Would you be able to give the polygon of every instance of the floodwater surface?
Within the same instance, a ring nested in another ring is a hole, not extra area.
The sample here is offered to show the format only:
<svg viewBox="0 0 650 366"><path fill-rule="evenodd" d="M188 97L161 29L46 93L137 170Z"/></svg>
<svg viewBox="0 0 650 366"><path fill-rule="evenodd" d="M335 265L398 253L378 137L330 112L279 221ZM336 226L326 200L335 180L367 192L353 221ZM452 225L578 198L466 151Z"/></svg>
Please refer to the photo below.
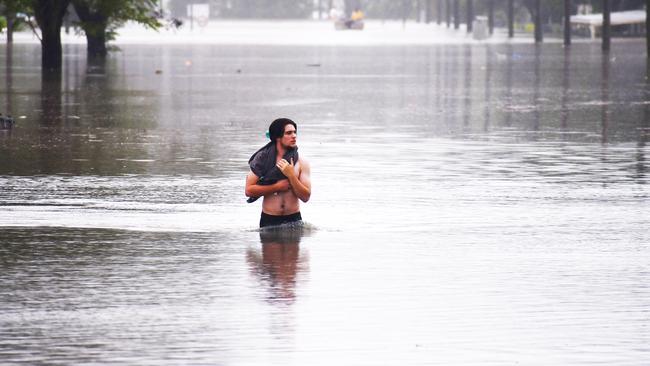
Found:
<svg viewBox="0 0 650 366"><path fill-rule="evenodd" d="M87 61L83 45L66 45L62 75L40 74L38 45L0 46L0 112L16 117L16 126L0 131L0 359L9 364L170 364L276 365L477 364L591 364L644 365L650 357L650 305L649 178L650 90L641 40L622 40L604 57L597 44L576 44L566 51L560 45L488 44L371 47L224 45L124 45L103 63ZM282 233L259 233L260 201L247 205L243 192L248 157L264 143L267 125L278 116L297 120L300 154L312 167L313 198L301 207L306 228Z"/></svg>

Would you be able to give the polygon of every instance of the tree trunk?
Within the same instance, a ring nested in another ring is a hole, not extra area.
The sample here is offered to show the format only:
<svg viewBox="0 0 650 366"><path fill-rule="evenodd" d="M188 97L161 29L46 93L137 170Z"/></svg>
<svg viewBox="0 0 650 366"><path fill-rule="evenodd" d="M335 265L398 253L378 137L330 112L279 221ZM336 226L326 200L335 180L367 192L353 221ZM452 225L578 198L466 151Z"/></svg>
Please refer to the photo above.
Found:
<svg viewBox="0 0 650 366"><path fill-rule="evenodd" d="M106 45L107 39L106 34L106 30L108 23L108 18L103 14L95 10L91 9L86 1L72 0L72 3L77 14L82 23L81 27L86 35L87 43L87 53L89 57L105 57L107 54L107 49Z"/></svg>
<svg viewBox="0 0 650 366"><path fill-rule="evenodd" d="M7 15L6 17L7 25L7 44L12 44L13 42L13 36L15 25L15 17L11 15Z"/></svg>
<svg viewBox="0 0 650 366"><path fill-rule="evenodd" d="M431 1L433 0L424 0L424 20L427 24L431 23Z"/></svg>
<svg viewBox="0 0 650 366"><path fill-rule="evenodd" d="M471 33L473 30L474 11L473 6L473 0L467 0L466 7L467 7L466 12L467 25L466 29L468 33Z"/></svg>
<svg viewBox="0 0 650 366"><path fill-rule="evenodd" d="M57 70L62 68L62 56L63 54L60 33L53 30L47 31L43 30L41 44L42 42L42 68L49 70Z"/></svg>
<svg viewBox="0 0 650 366"><path fill-rule="evenodd" d="M106 40L106 36L105 31L100 34L92 34L86 33L87 45L87 53L89 57L106 57L107 53Z"/></svg>
<svg viewBox="0 0 650 366"><path fill-rule="evenodd" d="M445 6L446 14L446 18L447 28L450 28L451 24L451 0L446 0L446 8Z"/></svg>
<svg viewBox="0 0 650 366"><path fill-rule="evenodd" d="M41 30L42 62L42 68L45 70L60 70L62 66L62 49L60 32L64 15L70 0L33 0L32 4L37 22Z"/></svg>
<svg viewBox="0 0 650 366"><path fill-rule="evenodd" d="M13 82L13 44L8 44L6 47L5 73L5 78L6 86L5 84L6 98L6 112L9 116L13 114L12 101L12 96L15 94L12 92Z"/></svg>
<svg viewBox="0 0 650 366"><path fill-rule="evenodd" d="M41 124L45 126L55 126L60 124L63 115L62 100L62 73L61 69L42 69L41 86Z"/></svg>

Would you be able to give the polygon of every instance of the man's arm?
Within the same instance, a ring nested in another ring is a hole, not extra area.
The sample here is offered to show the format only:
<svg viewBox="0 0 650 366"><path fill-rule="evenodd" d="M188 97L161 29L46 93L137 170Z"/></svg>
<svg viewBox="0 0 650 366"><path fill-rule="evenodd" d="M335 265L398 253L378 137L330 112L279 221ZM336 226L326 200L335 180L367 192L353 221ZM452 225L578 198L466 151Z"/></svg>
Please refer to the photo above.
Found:
<svg viewBox="0 0 650 366"><path fill-rule="evenodd" d="M277 192L286 191L290 189L289 185L289 181L284 179L270 185L258 185L257 183L259 179L251 170L246 177L245 194L248 197L259 197L268 195Z"/></svg>
<svg viewBox="0 0 650 366"><path fill-rule="evenodd" d="M291 188L298 198L304 202L307 202L310 198L311 192L310 169L309 163L303 159L300 160L300 176L296 177L294 168L293 159L290 163L283 159L278 162L277 166L280 170L288 179Z"/></svg>

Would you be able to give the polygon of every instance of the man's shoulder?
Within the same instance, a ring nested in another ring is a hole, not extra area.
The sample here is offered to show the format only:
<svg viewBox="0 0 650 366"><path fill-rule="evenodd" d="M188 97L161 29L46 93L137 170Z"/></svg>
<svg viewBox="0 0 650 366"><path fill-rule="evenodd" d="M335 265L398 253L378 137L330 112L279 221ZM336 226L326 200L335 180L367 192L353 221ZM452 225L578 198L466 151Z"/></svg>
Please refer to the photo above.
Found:
<svg viewBox="0 0 650 366"><path fill-rule="evenodd" d="M299 159L297 165L302 168L309 168L310 166L309 161L303 157L301 155Z"/></svg>

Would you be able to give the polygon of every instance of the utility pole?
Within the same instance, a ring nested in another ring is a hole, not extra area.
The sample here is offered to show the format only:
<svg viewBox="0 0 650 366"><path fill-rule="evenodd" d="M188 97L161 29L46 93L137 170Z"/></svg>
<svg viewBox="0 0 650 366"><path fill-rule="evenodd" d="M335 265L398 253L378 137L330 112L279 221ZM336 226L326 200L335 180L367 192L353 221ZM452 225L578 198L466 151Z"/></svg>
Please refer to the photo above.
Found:
<svg viewBox="0 0 650 366"><path fill-rule="evenodd" d="M564 45L568 47L571 43L571 25L570 21L571 11L571 0L564 0Z"/></svg>
<svg viewBox="0 0 650 366"><path fill-rule="evenodd" d="M466 15L467 21L467 33L471 33L473 30L473 22L474 18L473 5L473 0L467 0L467 17Z"/></svg>
<svg viewBox="0 0 650 366"><path fill-rule="evenodd" d="M650 58L650 1L646 0L646 34L647 48L647 52L646 56L649 60Z"/></svg>
<svg viewBox="0 0 650 366"><path fill-rule="evenodd" d="M541 17L541 0L535 0L535 42L540 44L543 40L542 15Z"/></svg>
<svg viewBox="0 0 650 366"><path fill-rule="evenodd" d="M488 23L489 33L491 36L494 32L494 0L488 0Z"/></svg>
<svg viewBox="0 0 650 366"><path fill-rule="evenodd" d="M508 11L507 9L508 17L508 32L509 38L513 38L514 36L514 0L508 0Z"/></svg>
<svg viewBox="0 0 650 366"><path fill-rule="evenodd" d="M602 37L602 50L606 52L610 51L610 23L611 25L610 18L611 8L609 0L603 0L603 14Z"/></svg>

